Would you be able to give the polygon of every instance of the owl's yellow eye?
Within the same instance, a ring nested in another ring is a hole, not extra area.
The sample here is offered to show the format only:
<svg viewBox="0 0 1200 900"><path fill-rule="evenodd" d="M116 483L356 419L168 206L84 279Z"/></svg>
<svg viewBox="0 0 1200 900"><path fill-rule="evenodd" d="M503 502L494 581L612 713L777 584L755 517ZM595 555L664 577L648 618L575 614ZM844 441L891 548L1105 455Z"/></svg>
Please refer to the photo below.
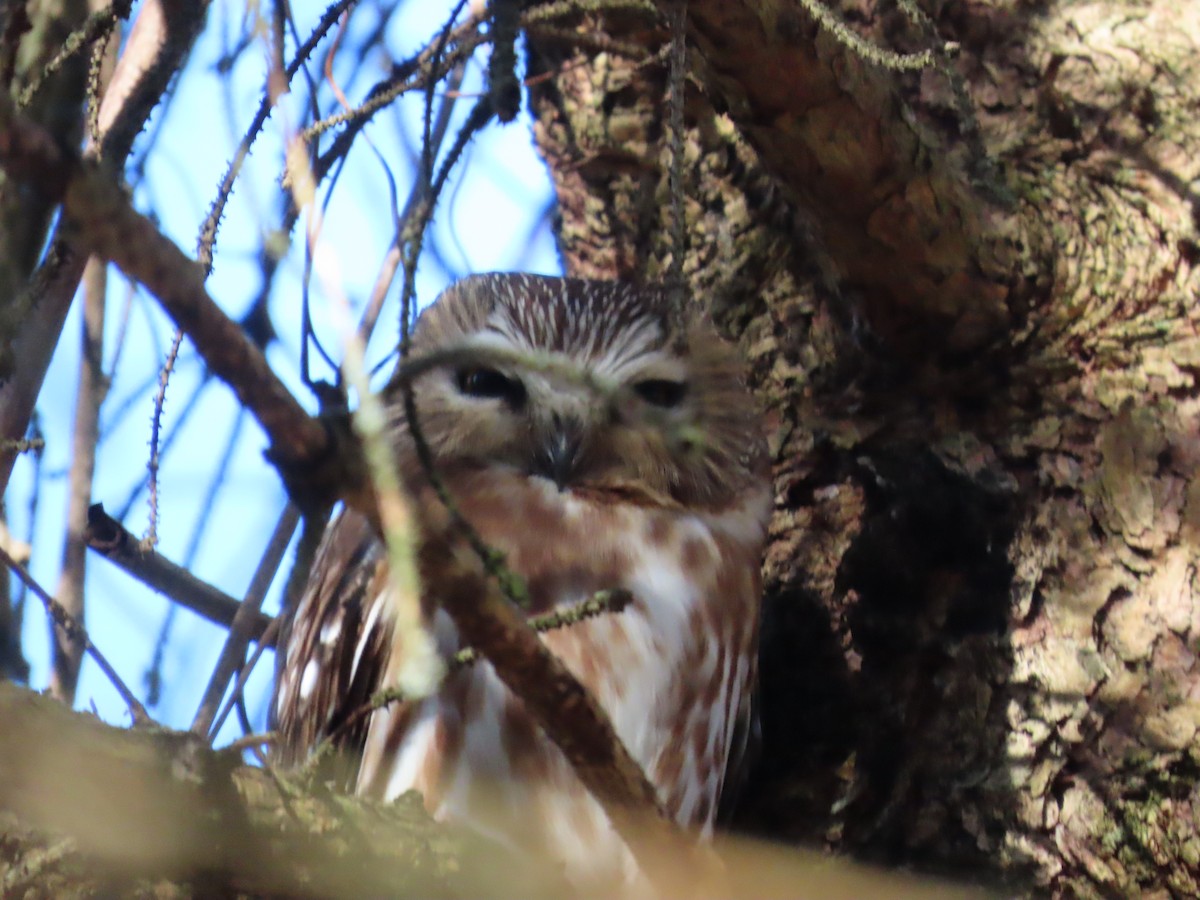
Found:
<svg viewBox="0 0 1200 900"><path fill-rule="evenodd" d="M683 382L661 379L649 379L632 384L632 389L640 398L651 405L666 409L673 408L679 405L683 400L687 391L687 385Z"/></svg>
<svg viewBox="0 0 1200 900"><path fill-rule="evenodd" d="M501 399L514 408L518 408L524 404L526 397L526 392L521 380L509 377L494 369L482 367L457 370L456 379L459 390L465 395L485 399Z"/></svg>

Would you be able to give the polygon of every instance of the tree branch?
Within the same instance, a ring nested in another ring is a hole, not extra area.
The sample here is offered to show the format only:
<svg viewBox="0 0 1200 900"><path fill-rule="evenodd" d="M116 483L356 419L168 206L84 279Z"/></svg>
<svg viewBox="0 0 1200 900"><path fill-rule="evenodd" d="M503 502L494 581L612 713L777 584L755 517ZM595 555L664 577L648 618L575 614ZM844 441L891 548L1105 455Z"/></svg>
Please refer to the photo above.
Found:
<svg viewBox="0 0 1200 900"><path fill-rule="evenodd" d="M229 682L244 659L247 646L256 634L261 635L258 627L264 616L260 611L262 603L273 580L299 520L299 514L290 503L278 522L267 547L263 554L242 602L237 605L237 610L229 628L229 633L193 722L192 731L199 736L209 735L210 740L216 737L215 730L210 731Z"/></svg>
<svg viewBox="0 0 1200 900"><path fill-rule="evenodd" d="M117 729L28 690L0 682L0 846L0 896L24 896L31 887L34 895L67 898L115 895L326 897L571 897L551 861L519 857L484 840L432 822L414 794L385 805L337 796L321 785L303 784L264 768L240 765L237 752L213 750L195 735L159 729ZM906 900L967 900L989 896L984 890L872 869L817 853L739 840L719 845L726 872L704 885L704 896L752 896L766 900L852 900L873 895ZM663 863L685 871L690 860L679 856ZM162 879L173 879L183 890L165 893Z"/></svg>
<svg viewBox="0 0 1200 900"><path fill-rule="evenodd" d="M203 25L209 3L186 0L146 0L141 9L104 96L89 157L101 159L114 171L122 167L135 137L140 133L151 111L163 95ZM25 285L22 298L34 311L12 339L13 376L0 382L0 441L22 439L25 433L88 254L64 235L60 222L45 258ZM0 451L0 493L6 488L15 455ZM11 111L11 96L5 91L0 119ZM0 128L0 143L13 137Z"/></svg>
<svg viewBox="0 0 1200 900"><path fill-rule="evenodd" d="M144 707L120 677L116 671L91 640L81 622L71 616L56 599L50 596L22 565L10 556L6 550L0 548L0 563L8 567L42 603L57 632L77 643L89 654L125 703L135 724L146 724L152 721Z"/></svg>
<svg viewBox="0 0 1200 900"><path fill-rule="evenodd" d="M691 0L688 7L689 33L697 45L701 79L758 151L765 165L820 226L826 249L838 268L845 294L862 304L866 320L894 351L928 358L932 323L941 323L942 338L933 345L947 353L970 354L1003 336L1011 322L1019 281L1017 225L985 160L971 157L981 146L961 137L974 123L960 121L969 110L957 109L955 117L924 115L900 96L898 75L882 56L854 49L825 22L818 26L806 2L767 3L762 0ZM957 78L944 63L945 49L937 45L930 65L936 77ZM658 0L659 10L668 15L674 0Z"/></svg>
<svg viewBox="0 0 1200 900"><path fill-rule="evenodd" d="M84 621L87 513L91 498L97 445L99 440L99 412L107 389L103 366L103 336L107 293L106 286L107 267L99 260L93 258L85 269L84 290L84 321L72 444L72 457L68 483L67 531L64 546L62 567L56 596L68 614L78 621ZM73 703L84 649L60 631L55 631L52 639L53 665L51 691L69 705Z"/></svg>
<svg viewBox="0 0 1200 900"><path fill-rule="evenodd" d="M436 583L439 603L451 617L463 641L485 655L503 682L516 694L550 739L558 746L585 787L596 798L652 883L665 896L687 896L698 881L712 876L714 863L706 849L693 843L665 814L652 784L618 736L605 712L558 658L545 647L528 621L505 597L496 580L488 576L480 557L457 530L455 518L432 497L414 505L421 518L421 571L426 580Z"/></svg>
<svg viewBox="0 0 1200 900"><path fill-rule="evenodd" d="M239 601L192 575L185 569L171 562L155 551L143 548L140 541L107 513L99 503L88 509L88 523L85 536L89 548L99 553L140 581L166 597L218 625L230 628L243 607ZM272 618L260 612L252 612L246 626L249 639L257 640L263 635Z"/></svg>
<svg viewBox="0 0 1200 900"><path fill-rule="evenodd" d="M8 684L0 684L0 806L19 817L19 830L0 818L1 847L12 853L11 839L25 829L23 863L29 864L29 846L38 843L30 828L69 838L65 855L72 859L76 882L89 878L109 885L102 893L128 894L135 880L165 878L192 882L196 894L226 895L220 887L263 895L299 897L364 896L469 896L502 893L501 882L487 891L482 877L473 882L460 874L468 846L471 860L482 849L430 820L415 798L384 806L351 802L322 790L306 791L266 770L240 765L240 754L210 750L197 736L159 729L118 730L65 708L57 702ZM35 872L36 884L62 871L62 857L50 863L51 872ZM15 867L4 871L4 896L12 896ZM503 866L493 853L491 865L501 864L507 877L521 878L514 865ZM125 880L125 890L113 890L110 880Z"/></svg>

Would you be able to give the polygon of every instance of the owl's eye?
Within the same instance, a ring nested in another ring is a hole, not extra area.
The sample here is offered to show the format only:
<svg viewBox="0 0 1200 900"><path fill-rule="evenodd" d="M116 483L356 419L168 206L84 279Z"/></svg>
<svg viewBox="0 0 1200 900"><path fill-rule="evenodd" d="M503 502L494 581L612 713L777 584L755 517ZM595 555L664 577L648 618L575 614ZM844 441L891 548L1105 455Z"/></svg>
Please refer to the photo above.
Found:
<svg viewBox="0 0 1200 900"><path fill-rule="evenodd" d="M673 408L679 405L685 397L687 390L687 385L683 382L661 379L649 379L632 384L632 389L640 398L651 405L666 409Z"/></svg>
<svg viewBox="0 0 1200 900"><path fill-rule="evenodd" d="M520 380L509 377L494 369L479 367L459 370L456 374L458 388L463 394L474 397L488 399L501 399L514 408L523 405L526 395L524 386Z"/></svg>

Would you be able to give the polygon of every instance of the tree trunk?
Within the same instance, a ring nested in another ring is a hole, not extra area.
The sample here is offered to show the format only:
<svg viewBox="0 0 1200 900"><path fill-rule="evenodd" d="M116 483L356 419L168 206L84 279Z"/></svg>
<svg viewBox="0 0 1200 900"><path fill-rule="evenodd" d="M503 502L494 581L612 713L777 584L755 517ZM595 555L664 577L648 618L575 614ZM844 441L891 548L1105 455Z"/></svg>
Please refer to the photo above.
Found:
<svg viewBox="0 0 1200 900"><path fill-rule="evenodd" d="M696 2L689 4L690 74L685 176L688 287L743 349L769 417L777 487L762 652L763 749L737 817L741 828L870 858L976 875L1066 896L1200 893L1196 729L1200 722L1200 609L1193 598L1200 509L1195 375L1200 363L1195 311L1200 3L934 3L936 34L959 50L914 74L881 69L816 25L799 3ZM620 12L575 19L575 45L560 32L533 34L532 73L536 135L558 188L564 258L571 274L650 281L664 278L670 257L665 55L647 64L628 45L658 52L667 37L651 14ZM865 0L846 0L834 12L877 43L914 52L930 44L916 25Z"/></svg>

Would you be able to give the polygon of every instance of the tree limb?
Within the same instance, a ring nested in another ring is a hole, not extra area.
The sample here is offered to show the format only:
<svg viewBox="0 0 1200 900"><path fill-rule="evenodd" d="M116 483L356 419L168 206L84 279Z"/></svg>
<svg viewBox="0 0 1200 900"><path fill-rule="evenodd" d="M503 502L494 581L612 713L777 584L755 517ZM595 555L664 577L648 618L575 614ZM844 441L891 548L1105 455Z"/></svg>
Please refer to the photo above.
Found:
<svg viewBox="0 0 1200 900"><path fill-rule="evenodd" d="M964 110L951 117L920 115L917 98L901 99L898 73L852 48L825 25L819 26L803 0L691 0L688 9L689 34L698 46L704 85L754 145L768 169L819 224L826 250L837 266L844 294L863 307L867 323L902 355L928 357L932 333L942 330L938 351L968 355L1004 336L1010 323L1019 283L1017 226L984 159L972 158L978 148L961 136L973 123L961 121ZM934 64L935 77L955 78L948 65ZM674 0L658 0L659 9L668 14ZM934 59L944 60L944 49L938 45Z"/></svg>
<svg viewBox="0 0 1200 900"><path fill-rule="evenodd" d="M84 319L68 488L67 526L62 565L56 596L68 614L78 621L84 621L87 546L84 534L91 497L99 432L99 412L107 389L103 366L103 335L107 295L106 286L107 268L102 261L93 258L85 269L83 307ZM52 638L53 664L51 691L69 705L73 703L84 649L57 629Z"/></svg>
<svg viewBox="0 0 1200 900"><path fill-rule="evenodd" d="M206 897L236 894L296 898L378 896L393 897L572 897L552 863L520 856L431 821L414 793L388 805L338 796L322 785L301 783L266 769L241 765L237 752L213 750L195 735L160 729L117 729L28 690L0 682L0 846L0 895L75 898L116 895ZM868 868L821 854L731 839L719 845L725 872L698 896L752 896L766 900L848 900L875 895L906 900L967 900L989 896L980 889ZM686 871L688 857L677 857L662 863Z"/></svg>
<svg viewBox="0 0 1200 900"><path fill-rule="evenodd" d="M112 171L120 168L152 109L156 106L203 26L209 3L186 0L150 0L143 4L103 100L89 157L103 160ZM34 314L26 318L12 341L13 376L0 382L0 441L23 439L60 332L86 262L87 252L65 236L60 222L46 256L23 288ZM15 455L6 451L0 454L0 493L6 487ZM3 101L11 110L11 96L5 91ZM12 136L0 134L0 142Z"/></svg>
<svg viewBox="0 0 1200 900"><path fill-rule="evenodd" d="M143 583L177 603L218 625L230 627L243 607L239 601L194 576L185 569L173 563L155 551L143 548L138 539L104 511L101 505L95 504L88 511L88 524L85 536L89 548L99 553ZM270 616L254 611L248 624L248 636L255 641L261 637L270 621Z"/></svg>
<svg viewBox="0 0 1200 900"><path fill-rule="evenodd" d="M45 886L70 858L76 883L87 880L126 888L112 892L125 895L138 880L166 878L191 883L196 895L223 895L222 888L274 896L306 897L357 896L466 896L502 893L503 879L490 888L459 875L468 840L432 823L415 797L386 806L349 801L322 789L306 790L265 770L241 765L240 754L210 750L197 736L159 729L118 730L27 690L0 683L0 808L16 815L18 826L0 816L0 851L27 866L38 839L30 828L58 837L59 852L35 883ZM12 896L14 870L0 864L5 896Z"/></svg>

